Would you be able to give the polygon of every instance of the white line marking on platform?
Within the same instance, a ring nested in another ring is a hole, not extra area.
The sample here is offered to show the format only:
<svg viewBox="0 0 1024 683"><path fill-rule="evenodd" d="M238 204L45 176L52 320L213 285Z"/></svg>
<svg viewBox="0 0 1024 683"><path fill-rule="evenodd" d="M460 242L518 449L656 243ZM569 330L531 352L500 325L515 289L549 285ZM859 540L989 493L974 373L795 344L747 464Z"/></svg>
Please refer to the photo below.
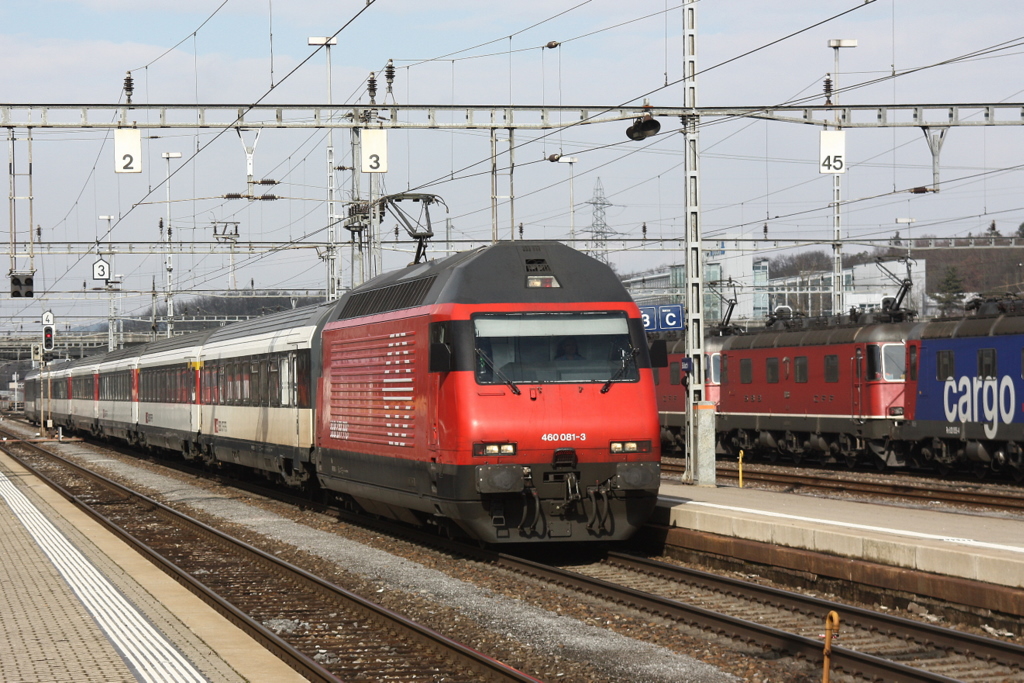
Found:
<svg viewBox="0 0 1024 683"><path fill-rule="evenodd" d="M175 648L120 592L14 485L4 474L0 472L0 495L32 536L141 680L154 683L204 683L208 680L186 660Z"/></svg>
<svg viewBox="0 0 1024 683"><path fill-rule="evenodd" d="M756 515L801 521L825 525L911 537L974 547L1006 551L1020 553L1024 553L1024 547L990 543L969 539L949 537L906 530L895 529L799 516L754 509L750 509L724 505L698 501L686 501L686 504L746 513Z"/></svg>

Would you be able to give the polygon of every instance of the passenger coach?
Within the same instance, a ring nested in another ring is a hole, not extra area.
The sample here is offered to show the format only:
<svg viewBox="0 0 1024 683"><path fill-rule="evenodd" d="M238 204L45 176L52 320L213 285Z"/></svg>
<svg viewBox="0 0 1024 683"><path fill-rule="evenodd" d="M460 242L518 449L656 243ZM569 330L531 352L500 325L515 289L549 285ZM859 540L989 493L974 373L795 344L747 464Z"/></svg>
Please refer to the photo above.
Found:
<svg viewBox="0 0 1024 683"><path fill-rule="evenodd" d="M37 421L49 413L56 425L126 441L142 447L166 449L212 465L233 464L257 471L293 486L324 490L376 514L459 531L488 542L623 540L634 532L653 511L659 485L659 430L651 362L638 310L613 272L605 265L556 242L514 242L493 245L382 275L329 304L288 311L203 333L181 336L56 367L28 377L26 411Z"/></svg>

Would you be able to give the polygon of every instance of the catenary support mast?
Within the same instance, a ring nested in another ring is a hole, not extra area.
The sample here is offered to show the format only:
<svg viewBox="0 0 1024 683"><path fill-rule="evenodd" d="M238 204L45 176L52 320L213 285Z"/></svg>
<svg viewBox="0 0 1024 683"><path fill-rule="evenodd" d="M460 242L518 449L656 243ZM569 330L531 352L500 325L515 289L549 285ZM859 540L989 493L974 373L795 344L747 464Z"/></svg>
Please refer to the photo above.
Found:
<svg viewBox="0 0 1024 683"><path fill-rule="evenodd" d="M686 310L685 347L690 363L690 371L688 375L685 431L687 474L697 484L711 486L715 485L715 466L713 406L706 405L703 330L703 257L699 176L699 114L697 110L697 0L683 0L684 72L684 108L690 110L681 116L685 151L685 225L686 283L685 306Z"/></svg>

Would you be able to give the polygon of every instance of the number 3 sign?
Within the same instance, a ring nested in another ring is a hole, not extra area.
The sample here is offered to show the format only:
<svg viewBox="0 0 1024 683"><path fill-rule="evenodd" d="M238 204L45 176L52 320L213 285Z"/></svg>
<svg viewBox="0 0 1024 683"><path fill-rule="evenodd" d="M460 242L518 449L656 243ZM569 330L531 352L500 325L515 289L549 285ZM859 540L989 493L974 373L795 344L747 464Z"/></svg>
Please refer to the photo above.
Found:
<svg viewBox="0 0 1024 683"><path fill-rule="evenodd" d="M106 281L110 279L110 267L108 262L102 258L93 263L93 279Z"/></svg>
<svg viewBox="0 0 1024 683"><path fill-rule="evenodd" d="M387 173L387 131L382 129L362 129L361 134L361 170L365 173Z"/></svg>

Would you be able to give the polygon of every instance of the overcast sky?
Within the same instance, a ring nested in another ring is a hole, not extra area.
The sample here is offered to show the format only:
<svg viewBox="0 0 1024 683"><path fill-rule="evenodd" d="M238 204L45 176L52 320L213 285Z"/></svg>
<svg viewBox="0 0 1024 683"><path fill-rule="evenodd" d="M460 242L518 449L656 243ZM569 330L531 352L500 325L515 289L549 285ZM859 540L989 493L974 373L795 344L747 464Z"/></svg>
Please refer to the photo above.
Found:
<svg viewBox="0 0 1024 683"><path fill-rule="evenodd" d="M341 31L332 54L334 102L366 103L365 78L392 59L398 68L393 97L402 104L551 105L609 106L641 103L647 93L653 105L682 106L682 75L680 0L461 2L450 0L344 0L80 0L4 0L0 10L0 102L18 104L118 103L126 71L133 72L136 104L321 103L326 100L325 54L312 55L306 38ZM790 0L782 4L740 0L704 0L698 4L699 106L765 106L811 97L820 104L824 75L834 69L830 38L857 38L859 47L842 51L839 78L843 104L1015 103L1024 101L1024 22L1018 1L888 0ZM237 135L210 130L143 131L144 173L114 175L112 138L104 131L36 130L33 150L34 218L45 242L91 241L107 232L100 215L115 215L114 243L154 241L167 210L163 152L203 150L170 181L175 240L210 240L213 221L237 221L243 240L326 239L325 132L269 130L261 136L254 159L256 177L283 181L274 191L290 199L269 204L215 199L228 192L245 192L245 156ZM1005 235L1024 222L1021 170L1024 129L1008 126L950 129L942 149L942 192L911 195L906 189L931 184L931 157L920 128L852 130L847 136L849 171L843 180L844 234L861 241L887 239L897 230L896 218L914 218L913 235L978 235L994 220ZM610 203L605 218L614 235L665 237L681 235L683 169L678 121L665 119L661 134L642 143L625 140L626 122L578 128L546 135L516 134L515 212L527 238L566 238L569 233L569 174L565 165L539 162L554 152L575 156L575 225L581 234L590 227L597 179ZM705 122L700 131L705 236L759 236L768 222L770 236L828 240L831 234L831 177L817 173L818 129L812 126L748 120ZM490 238L489 136L484 130L392 132L387 193L413 189L442 195L451 212L432 215L436 227L450 217L456 238L485 241ZM239 256L239 282L259 287L323 288L324 267L313 250L259 257ZM0 297L0 317L16 329L50 307L63 322L78 314L106 318L106 299L70 301L58 294L29 304ZM91 289L91 257L37 257L37 295ZM227 257L178 255L175 260L176 289L201 290L227 286ZM147 291L165 279L161 257L121 256L114 263L128 290ZM638 251L613 240L611 260L622 273L677 261L678 253ZM347 132L335 134L338 165L350 164ZM388 249L385 269L405 265L409 253ZM148 306L149 294L125 297L128 312ZM19 230L27 227L27 206L18 204ZM508 208L500 211L501 234L508 235ZM347 199L350 179L342 172L337 181ZM25 170L24 143L18 142L19 170ZM394 220L383 225L393 246Z"/></svg>

